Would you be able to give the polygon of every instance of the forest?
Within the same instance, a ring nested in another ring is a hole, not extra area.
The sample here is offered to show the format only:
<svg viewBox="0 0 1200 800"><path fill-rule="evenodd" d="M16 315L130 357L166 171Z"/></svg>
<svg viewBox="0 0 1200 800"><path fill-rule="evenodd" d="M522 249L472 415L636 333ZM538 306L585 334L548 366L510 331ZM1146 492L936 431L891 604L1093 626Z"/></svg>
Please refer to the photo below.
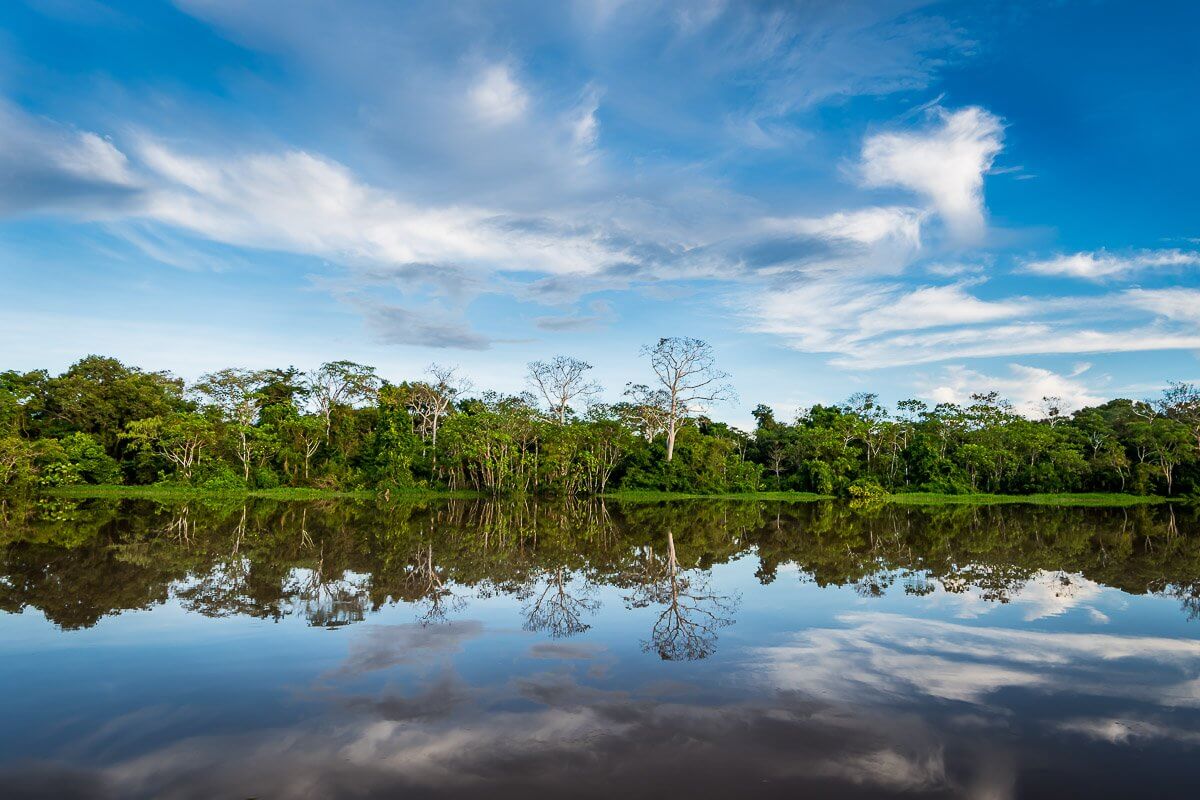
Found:
<svg viewBox="0 0 1200 800"><path fill-rule="evenodd" d="M873 393L857 393L840 404L814 405L787 421L763 404L753 408L756 429L746 432L709 418L705 411L736 398L708 343L677 336L643 347L645 381L626 384L619 402L603 403L587 362L564 355L528 364L527 390L515 395L475 389L457 369L434 364L419 376L394 382L369 366L347 361L327 362L307 372L294 367L260 370L230 368L204 375L190 384L168 372L148 371L105 356L89 355L56 376L45 370L0 372L0 489L11 492L78 484L174 485L226 491L295 487L350 491L462 490L491 495L544 494L578 496L642 490L711 494L788 491L857 497L909 492L1008 494L1102 492L1173 496L1192 495L1200 488L1200 387L1176 381L1155 399L1121 399L1067 413L1057 398L1046 398L1038 419L1021 415L997 392L982 391L962 405L903 400L890 409Z"/></svg>

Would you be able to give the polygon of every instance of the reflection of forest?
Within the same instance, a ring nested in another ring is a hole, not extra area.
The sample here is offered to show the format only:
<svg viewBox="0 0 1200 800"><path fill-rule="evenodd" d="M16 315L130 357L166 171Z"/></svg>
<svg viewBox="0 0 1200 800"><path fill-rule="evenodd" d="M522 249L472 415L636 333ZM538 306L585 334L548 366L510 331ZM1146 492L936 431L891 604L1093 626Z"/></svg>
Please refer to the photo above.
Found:
<svg viewBox="0 0 1200 800"><path fill-rule="evenodd" d="M1200 608L1200 528L1195 511L1169 508L1075 509L1019 506L883 507L854 508L838 503L789 504L739 501L688 501L654 504L452 501L432 501L384 506L350 502L155 505L140 502L48 501L26 506L0 504L0 610L38 609L63 628L84 628L125 609L145 608L174 596L188 609L207 615L303 616L317 626L352 624L389 602L413 603L421 620L436 623L480 595L509 594L521 600L525 628L562 638L587 630L600 605L595 593L600 586L617 587L631 607L651 607L658 612L646 648L666 658L698 658L710 654L717 629L730 622L737 603L712 589L708 568L749 552L760 561L756 575L763 583L774 581L781 565L795 564L803 578L823 585L849 585L865 597L880 594L899 581L909 593L976 591L986 599L1005 602L1041 570L1076 575L1135 594L1151 592L1178 596L1189 611Z"/></svg>

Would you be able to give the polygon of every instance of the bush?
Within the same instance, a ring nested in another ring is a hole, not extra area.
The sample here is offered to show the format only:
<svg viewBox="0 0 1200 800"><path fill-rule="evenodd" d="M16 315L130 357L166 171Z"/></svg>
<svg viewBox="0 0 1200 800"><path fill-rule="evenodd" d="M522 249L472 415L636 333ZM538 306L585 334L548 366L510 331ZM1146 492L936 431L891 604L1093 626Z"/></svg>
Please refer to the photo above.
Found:
<svg viewBox="0 0 1200 800"><path fill-rule="evenodd" d="M271 467L261 466L254 468L251 472L251 482L254 487L260 489L270 489L279 487L281 484L281 480L278 474Z"/></svg>
<svg viewBox="0 0 1200 800"><path fill-rule="evenodd" d="M212 462L202 466L194 475L193 484L201 488L216 491L236 491L245 490L247 487L242 475L226 464L218 462Z"/></svg>
<svg viewBox="0 0 1200 800"><path fill-rule="evenodd" d="M888 496L889 492L876 481L869 478L861 478L852 482L847 488L847 495L854 500L865 501L879 499Z"/></svg>
<svg viewBox="0 0 1200 800"><path fill-rule="evenodd" d="M74 433L62 438L60 442L67 460L81 481L92 484L118 484L122 482L122 473L119 465L92 436L85 433Z"/></svg>

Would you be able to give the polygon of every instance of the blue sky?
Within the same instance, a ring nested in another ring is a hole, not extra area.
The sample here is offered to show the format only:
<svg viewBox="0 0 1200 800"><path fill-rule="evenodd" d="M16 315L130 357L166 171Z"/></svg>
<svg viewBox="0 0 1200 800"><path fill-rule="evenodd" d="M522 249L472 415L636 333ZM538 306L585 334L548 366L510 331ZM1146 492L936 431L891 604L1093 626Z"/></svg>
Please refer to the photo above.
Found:
<svg viewBox="0 0 1200 800"><path fill-rule="evenodd" d="M460 364L478 386L520 390L526 361L563 352L590 360L610 396L650 375L637 350L661 336L690 335L710 340L742 398L715 413L743 425L756 402L771 404L783 415L867 389L895 399L961 400L972 391L997 389L1029 411L1047 394L1078 404L1154 393L1168 380L1200 377L1200 216L1196 212L1200 8L1191 3L651 2L476 3L304 2L17 0L0 5L0 362L6 368L62 367L92 351L192 378L223 365L308 367L336 357L372 363L394 381L419 374L429 362Z"/></svg>

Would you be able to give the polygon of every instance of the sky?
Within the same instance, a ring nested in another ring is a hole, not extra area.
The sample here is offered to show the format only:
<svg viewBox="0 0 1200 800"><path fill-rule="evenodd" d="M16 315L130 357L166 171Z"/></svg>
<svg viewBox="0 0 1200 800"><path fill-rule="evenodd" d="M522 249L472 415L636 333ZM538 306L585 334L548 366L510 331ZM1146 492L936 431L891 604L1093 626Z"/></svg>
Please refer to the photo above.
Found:
<svg viewBox="0 0 1200 800"><path fill-rule="evenodd" d="M588 360L610 399L652 376L639 348L667 335L706 339L739 394L712 415L745 426L759 402L783 416L869 390L889 403L912 396L940 403L995 389L1032 415L1049 395L1071 406L1156 394L1168 381L1200 378L1200 159L1195 146L1200 132L1200 4L1119 2L997 3L574 0L552 3L221 0L103 3L98 0L13 0L0 5L0 369L61 369L90 352L190 378L227 366L308 368L342 357L373 365L390 381L417 378L430 363L459 365L478 387L521 391L528 361L564 354Z"/></svg>

